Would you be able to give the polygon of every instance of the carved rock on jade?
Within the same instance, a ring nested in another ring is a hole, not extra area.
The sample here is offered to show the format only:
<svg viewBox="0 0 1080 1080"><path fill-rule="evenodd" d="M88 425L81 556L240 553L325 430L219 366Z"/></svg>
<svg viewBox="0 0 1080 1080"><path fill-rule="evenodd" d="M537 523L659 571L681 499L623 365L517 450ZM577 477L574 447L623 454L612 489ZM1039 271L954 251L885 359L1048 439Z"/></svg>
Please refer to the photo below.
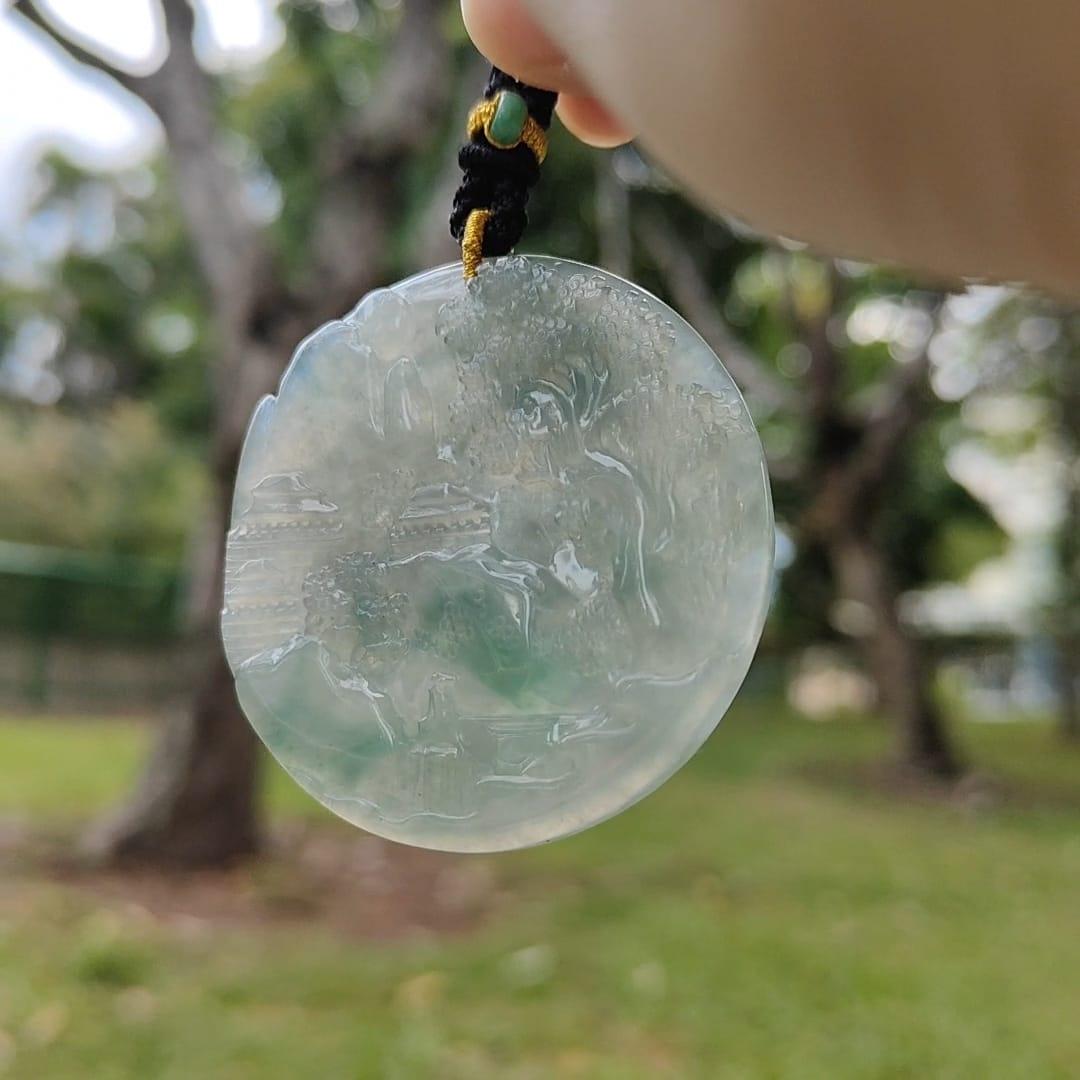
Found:
<svg viewBox="0 0 1080 1080"><path fill-rule="evenodd" d="M686 761L714 728L744 677L761 631L769 592L774 541L771 505L760 443L738 390L713 353L687 324L653 296L602 271L554 258L510 257L487 264L467 286L457 265L431 271L365 297L353 312L302 342L274 397L259 404L244 446L228 539L223 637L242 705L256 730L287 771L320 802L357 825L393 840L445 850L490 851L526 846L573 833L619 812L654 789Z"/></svg>

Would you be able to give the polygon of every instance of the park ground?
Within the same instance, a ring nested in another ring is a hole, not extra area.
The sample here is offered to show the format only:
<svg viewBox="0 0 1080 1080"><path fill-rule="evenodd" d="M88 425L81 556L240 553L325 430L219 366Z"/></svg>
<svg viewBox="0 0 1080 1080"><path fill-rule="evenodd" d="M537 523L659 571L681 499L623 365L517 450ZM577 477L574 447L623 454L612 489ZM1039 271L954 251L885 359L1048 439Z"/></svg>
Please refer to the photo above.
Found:
<svg viewBox="0 0 1080 1080"><path fill-rule="evenodd" d="M267 777L275 853L249 865L182 877L89 871L70 862L71 838L84 822L122 795L136 771L148 732L135 722L0 719L0 1076L38 1079L364 1078L686 1077L719 1078L1068 1078L1080 1076L1080 752L1062 747L1047 724L957 723L979 777L948 793L899 781L881 766L888 735L872 720L812 724L761 698L741 701L698 757L661 791L610 823L544 848L505 856L460 858L405 849L365 836L325 816L277 772Z"/></svg>

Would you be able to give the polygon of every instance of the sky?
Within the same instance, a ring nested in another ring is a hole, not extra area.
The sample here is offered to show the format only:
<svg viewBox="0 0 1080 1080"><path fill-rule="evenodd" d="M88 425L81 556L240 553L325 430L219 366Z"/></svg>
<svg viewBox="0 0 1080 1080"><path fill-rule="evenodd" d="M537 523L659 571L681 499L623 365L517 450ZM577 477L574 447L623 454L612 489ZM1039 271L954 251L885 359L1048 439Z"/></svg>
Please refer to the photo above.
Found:
<svg viewBox="0 0 1080 1080"><path fill-rule="evenodd" d="M154 150L159 138L157 122L148 109L106 77L70 60L44 33L8 9L6 0L0 0L0 233L13 233L32 193L34 165L42 153L58 148L83 168L104 170L136 165ZM116 64L136 73L151 70L160 63L166 50L157 0L37 0L38 9L79 43L98 52ZM259 62L280 44L282 30L274 10L276 0L197 0L196 42L201 58L211 69L240 68Z"/></svg>

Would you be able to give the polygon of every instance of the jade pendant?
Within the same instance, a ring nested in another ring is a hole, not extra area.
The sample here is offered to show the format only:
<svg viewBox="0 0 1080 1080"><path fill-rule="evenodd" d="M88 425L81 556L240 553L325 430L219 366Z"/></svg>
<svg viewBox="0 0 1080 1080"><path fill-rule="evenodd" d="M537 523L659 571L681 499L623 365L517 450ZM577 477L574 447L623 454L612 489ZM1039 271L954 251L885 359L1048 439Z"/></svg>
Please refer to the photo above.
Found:
<svg viewBox="0 0 1080 1080"><path fill-rule="evenodd" d="M300 345L275 396L259 404L244 445L228 537L223 636L243 709L271 752L303 788L341 817L391 840L445 850L494 852L549 841L605 820L655 789L690 757L716 725L744 678L762 629L770 587L774 536L771 503L760 443L739 392L718 359L688 324L653 296L600 270L553 258L509 257L489 262L468 285L455 264L370 294L344 319L321 328Z"/></svg>

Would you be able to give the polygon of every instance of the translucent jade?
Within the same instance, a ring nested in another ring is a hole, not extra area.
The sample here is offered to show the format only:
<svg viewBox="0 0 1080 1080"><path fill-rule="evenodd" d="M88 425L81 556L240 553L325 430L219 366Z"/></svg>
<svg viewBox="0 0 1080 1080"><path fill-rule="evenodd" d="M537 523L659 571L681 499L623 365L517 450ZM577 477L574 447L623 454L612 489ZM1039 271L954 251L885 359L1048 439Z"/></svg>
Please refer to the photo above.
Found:
<svg viewBox="0 0 1080 1080"><path fill-rule="evenodd" d="M716 356L681 318L643 290L598 270L554 258L512 257L487 264L467 286L457 265L437 269L368 296L344 320L326 325L299 346L278 391L259 405L244 446L228 539L223 636L243 707L262 739L295 780L336 814L385 838L444 850L489 851L527 846L573 833L613 815L652 791L687 760L714 728L744 678L762 628L770 585L775 531L761 448L743 400Z"/></svg>

